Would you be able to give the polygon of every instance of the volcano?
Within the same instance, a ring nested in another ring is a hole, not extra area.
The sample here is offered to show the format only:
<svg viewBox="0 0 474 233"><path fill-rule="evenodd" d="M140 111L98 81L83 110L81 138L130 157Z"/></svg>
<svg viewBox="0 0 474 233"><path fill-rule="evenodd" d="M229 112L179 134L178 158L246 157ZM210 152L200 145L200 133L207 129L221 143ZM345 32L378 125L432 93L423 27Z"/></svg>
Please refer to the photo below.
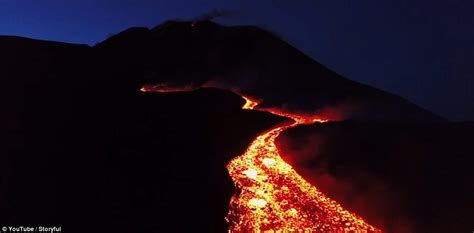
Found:
<svg viewBox="0 0 474 233"><path fill-rule="evenodd" d="M191 22L168 21L150 30L145 28L134 28L126 30L97 45L97 49L116 56L115 58L129 63L137 62L143 67L145 82L156 83L165 83L169 85L193 87L215 87L232 90L262 100L261 107L265 108L274 107L290 112L310 114L327 115L334 119L357 119L411 121L442 121L443 119L399 97L347 79L330 70L272 34L257 27L243 26L225 27L209 21Z"/></svg>
<svg viewBox="0 0 474 233"><path fill-rule="evenodd" d="M472 123L453 123L398 96L346 79L315 61L271 33L254 26L223 26L210 21L169 21L152 28L129 28L94 46L79 45L8 36L0 36L0 92L2 96L0 170L1 174L0 223L6 225L62 226L72 231L83 232L94 226L94 232L279 232L297 230L304 232L461 232L474 230L472 170Z"/></svg>

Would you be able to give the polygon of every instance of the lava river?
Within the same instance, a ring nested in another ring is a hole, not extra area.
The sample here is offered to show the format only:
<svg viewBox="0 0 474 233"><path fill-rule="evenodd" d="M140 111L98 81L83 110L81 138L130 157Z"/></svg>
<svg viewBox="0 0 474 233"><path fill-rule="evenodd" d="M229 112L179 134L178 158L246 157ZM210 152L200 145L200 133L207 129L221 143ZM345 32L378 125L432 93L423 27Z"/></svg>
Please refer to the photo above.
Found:
<svg viewBox="0 0 474 233"><path fill-rule="evenodd" d="M306 117L272 110L268 110L270 113L292 119L294 121L284 125L280 125L263 133L254 140L244 154L233 159L227 166L230 175L238 191L230 200L230 206L228 215L226 219L229 224L229 233L280 233L293 232L304 233L327 232L381 232L380 230L368 224L360 217L346 210L336 202L327 197L315 187L298 175L294 169L282 159L275 144L275 140L281 132L289 128L302 124L323 123L328 120L318 118ZM142 87L141 92L165 92L190 91L190 88L178 89L169 88L164 85L148 86ZM259 103L243 96L246 102L242 109L254 109Z"/></svg>
<svg viewBox="0 0 474 233"><path fill-rule="evenodd" d="M268 111L274 114L290 118L295 122L278 126L260 135L253 141L244 154L233 159L227 166L230 175L238 191L232 198L230 202L230 209L226 219L229 224L229 232L233 233L262 232L302 232L306 233L321 232L381 232L380 230L370 225L358 216L344 209L337 203L326 196L296 173L294 169L282 159L275 144L275 140L282 131L300 124L323 123L328 120L306 117L274 111ZM243 109L254 109L259 103L243 96L246 101Z"/></svg>

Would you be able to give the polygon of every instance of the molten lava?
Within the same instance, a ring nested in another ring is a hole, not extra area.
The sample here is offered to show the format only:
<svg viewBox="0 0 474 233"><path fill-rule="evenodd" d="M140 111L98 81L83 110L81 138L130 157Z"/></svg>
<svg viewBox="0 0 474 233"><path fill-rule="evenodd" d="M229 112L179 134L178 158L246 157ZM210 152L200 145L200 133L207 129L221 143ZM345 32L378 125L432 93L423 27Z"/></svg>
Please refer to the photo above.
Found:
<svg viewBox="0 0 474 233"><path fill-rule="evenodd" d="M258 102L250 99L250 98L243 96L242 97L246 102L242 108L244 109L248 109L253 110L258 104Z"/></svg>
<svg viewBox="0 0 474 233"><path fill-rule="evenodd" d="M153 84L149 84L142 86L140 90L142 92L155 92L164 93L179 92L183 92L192 91L198 88L196 87L188 86L172 87L166 84L159 84L151 85Z"/></svg>
<svg viewBox="0 0 474 233"><path fill-rule="evenodd" d="M233 233L264 232L271 233L282 232L302 232L306 233L321 232L381 232L380 230L370 225L358 216L344 209L337 203L326 196L296 173L294 169L282 159L275 144L275 140L283 130L302 124L323 123L328 120L313 117L309 117L286 113L278 110L264 110L273 114L293 119L293 123L278 126L258 136L251 144L244 154L233 159L227 166L230 175L239 192L231 198L229 214L226 218L229 224L229 232ZM165 85L146 85L141 88L141 92L168 92L189 91L195 89L190 87L180 88L170 88ZM242 109L254 109L259 103L247 97L243 97L246 101Z"/></svg>
<svg viewBox="0 0 474 233"><path fill-rule="evenodd" d="M296 173L294 169L282 159L275 144L275 140L282 131L297 125L318 122L322 123L328 121L323 119L299 116L285 113L274 110L269 110L271 113L293 119L294 123L276 127L262 134L255 139L244 154L233 159L227 166L229 173L238 189L238 193L231 198L230 208L227 218L229 225L229 232L235 233L256 232L379 232L381 231L368 224L360 217L344 209L337 203L326 196ZM259 103L247 97L243 97L246 101L243 109L254 109Z"/></svg>

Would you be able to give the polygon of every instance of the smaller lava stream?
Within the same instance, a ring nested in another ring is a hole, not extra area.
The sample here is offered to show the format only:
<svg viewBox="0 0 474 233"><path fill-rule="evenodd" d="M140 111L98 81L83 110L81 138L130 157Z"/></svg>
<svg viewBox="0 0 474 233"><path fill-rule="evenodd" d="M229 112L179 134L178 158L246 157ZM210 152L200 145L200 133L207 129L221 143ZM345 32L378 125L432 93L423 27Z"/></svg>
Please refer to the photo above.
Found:
<svg viewBox="0 0 474 233"><path fill-rule="evenodd" d="M292 119L293 121L286 124L277 126L261 134L253 141L244 154L235 158L228 163L227 168L232 179L237 189L237 193L231 198L229 212L226 219L229 224L229 233L280 233L293 232L304 233L327 232L380 232L382 231L368 224L360 217L346 210L336 202L327 197L314 186L305 180L287 163L281 157L275 144L275 140L283 130L302 124L324 123L328 120L315 117L309 117L291 114L275 110L259 109L274 114ZM141 88L141 92L171 92L190 91L197 88L170 88L162 84L157 85L146 85ZM254 110L259 103L247 97L241 95L246 101L242 109Z"/></svg>

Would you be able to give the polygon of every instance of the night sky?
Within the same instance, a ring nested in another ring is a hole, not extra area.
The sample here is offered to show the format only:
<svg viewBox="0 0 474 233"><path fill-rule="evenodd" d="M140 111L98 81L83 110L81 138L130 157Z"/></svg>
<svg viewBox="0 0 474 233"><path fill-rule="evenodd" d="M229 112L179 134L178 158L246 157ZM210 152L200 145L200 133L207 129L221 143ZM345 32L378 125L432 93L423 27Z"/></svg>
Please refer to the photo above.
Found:
<svg viewBox="0 0 474 233"><path fill-rule="evenodd" d="M193 19L214 9L220 9L224 14L215 21L226 24L248 24L261 26L275 33L316 60L348 78L400 95L419 105L451 120L474 120L474 0L434 0L428 1L396 0L327 1L315 0L286 1L280 0L191 1L177 0L170 1L154 0L40 0L0 0L0 35L18 35L28 37L93 45L113 34L132 26L154 26L168 19Z"/></svg>

